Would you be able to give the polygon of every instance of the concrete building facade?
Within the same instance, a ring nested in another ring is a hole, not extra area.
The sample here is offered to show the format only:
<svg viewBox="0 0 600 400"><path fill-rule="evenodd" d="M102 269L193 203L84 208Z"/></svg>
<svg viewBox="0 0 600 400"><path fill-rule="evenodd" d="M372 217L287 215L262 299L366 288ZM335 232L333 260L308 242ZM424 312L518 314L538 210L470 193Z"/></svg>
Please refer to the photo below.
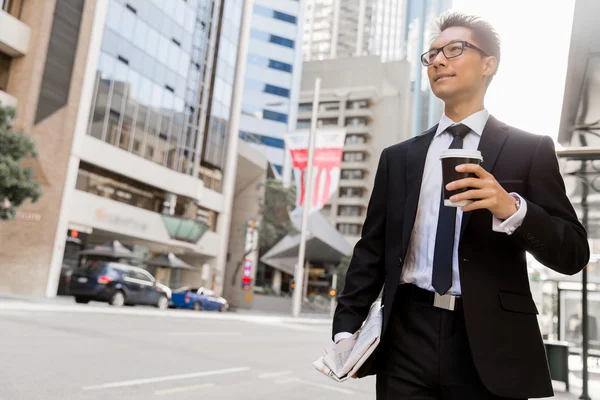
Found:
<svg viewBox="0 0 600 400"><path fill-rule="evenodd" d="M409 79L410 67L407 61L382 62L378 56L367 56L308 62L304 64L298 123L298 127L309 128L312 109L313 90L312 83L319 76L322 80L318 116L318 127L334 126L346 128L346 135L339 189L322 211L329 221L353 245L359 239L381 151L386 147L410 138L410 92Z"/></svg>

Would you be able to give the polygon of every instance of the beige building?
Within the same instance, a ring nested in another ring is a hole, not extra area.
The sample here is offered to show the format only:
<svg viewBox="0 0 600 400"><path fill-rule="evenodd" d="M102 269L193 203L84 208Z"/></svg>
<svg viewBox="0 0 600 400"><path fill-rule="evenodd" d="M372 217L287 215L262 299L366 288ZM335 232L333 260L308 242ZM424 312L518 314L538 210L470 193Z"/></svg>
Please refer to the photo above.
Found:
<svg viewBox="0 0 600 400"><path fill-rule="evenodd" d="M409 65L407 61L381 62L379 56L367 56L304 63L298 119L298 129L310 127L314 82L317 77L322 78L318 118L318 126L323 127L328 126L345 127L346 135L339 189L322 211L330 222L353 245L359 238L366 212L376 170L381 152L386 147L407 139L411 136L410 129L410 107Z"/></svg>
<svg viewBox="0 0 600 400"><path fill-rule="evenodd" d="M40 156L33 164L36 179L42 183L43 196L38 203L24 206L19 210L16 221L2 223L0 237L0 291L4 291L42 295L46 294L53 254L63 251L65 240L56 241L64 190L68 177L67 170L72 167L71 153L75 129L85 127L86 120L77 111L89 103L89 96L85 80L91 76L86 68L89 64L90 45L94 40L99 41L98 34L93 32L98 27L96 2L53 0L38 1L20 0L2 0L0 15L0 103L17 107L18 117L13 126L14 130L27 132L36 140Z"/></svg>
<svg viewBox="0 0 600 400"><path fill-rule="evenodd" d="M65 0L0 0L0 102L16 106L19 114L14 130L30 133L37 142L40 155L32 164L36 179L42 183L43 197L35 204L26 204L18 210L17 220L0 224L0 292L53 296L68 283L68 272L77 266L79 250L117 240L145 260L162 252L173 252L195 268L190 271L148 268L157 278L175 288L183 285L212 287L219 294L224 294L226 260L218 256L226 246L229 260L237 258L241 245L239 223L257 215L257 209L237 201L259 203L260 191L255 184L266 175L267 160L250 146L239 146L236 188L230 234L225 233L226 198L223 192L235 59L240 21L242 0L219 1L205 0L163 2L159 0L103 1Z"/></svg>

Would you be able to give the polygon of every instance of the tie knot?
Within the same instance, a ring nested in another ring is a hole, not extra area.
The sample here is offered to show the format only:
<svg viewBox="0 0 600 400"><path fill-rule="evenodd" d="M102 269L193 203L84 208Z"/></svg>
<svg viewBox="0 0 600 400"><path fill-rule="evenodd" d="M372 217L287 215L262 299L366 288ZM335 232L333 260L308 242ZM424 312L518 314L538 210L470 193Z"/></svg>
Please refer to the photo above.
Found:
<svg viewBox="0 0 600 400"><path fill-rule="evenodd" d="M471 130L472 129L463 124L457 124L447 128L446 131L453 135L456 139L456 137L460 137L462 140Z"/></svg>

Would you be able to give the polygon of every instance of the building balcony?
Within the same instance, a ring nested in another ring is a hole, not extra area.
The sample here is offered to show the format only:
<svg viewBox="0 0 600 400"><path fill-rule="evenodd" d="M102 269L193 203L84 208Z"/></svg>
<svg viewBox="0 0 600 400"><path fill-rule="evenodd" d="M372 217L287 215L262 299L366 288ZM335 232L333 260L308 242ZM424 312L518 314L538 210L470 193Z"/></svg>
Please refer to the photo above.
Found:
<svg viewBox="0 0 600 400"><path fill-rule="evenodd" d="M372 109L368 108L348 108L347 110L346 108L345 116L349 118L352 117L366 117L373 121L374 117L374 114Z"/></svg>
<svg viewBox="0 0 600 400"><path fill-rule="evenodd" d="M340 184L339 182L340 187L352 187L369 188L368 184L366 179L340 179Z"/></svg>
<svg viewBox="0 0 600 400"><path fill-rule="evenodd" d="M12 107L16 108L18 105L17 99L16 98L1 90L0 91L0 105L3 107Z"/></svg>
<svg viewBox="0 0 600 400"><path fill-rule="evenodd" d="M345 127L347 135L348 134L363 134L370 135L370 127L367 125L348 125Z"/></svg>
<svg viewBox="0 0 600 400"><path fill-rule="evenodd" d="M338 215L336 218L335 222L339 224L340 223L358 224L361 225L364 223L365 217L363 216L354 216Z"/></svg>
<svg viewBox="0 0 600 400"><path fill-rule="evenodd" d="M366 153L370 154L371 153L369 144L365 143L350 143L344 145L344 151L349 151L347 152L353 151L357 151Z"/></svg>
<svg viewBox="0 0 600 400"><path fill-rule="evenodd" d="M367 162L368 161L342 161L341 166L342 169L357 169L367 171L369 171L369 166Z"/></svg>
<svg viewBox="0 0 600 400"><path fill-rule="evenodd" d="M25 24L16 18L4 11L0 10L0 52L1 52L13 57L18 57L27 54L29 49L31 34L31 29Z"/></svg>
<svg viewBox="0 0 600 400"><path fill-rule="evenodd" d="M343 205L350 205L367 206L369 200L367 196L362 196L364 197L338 197L337 204L338 202L338 206Z"/></svg>

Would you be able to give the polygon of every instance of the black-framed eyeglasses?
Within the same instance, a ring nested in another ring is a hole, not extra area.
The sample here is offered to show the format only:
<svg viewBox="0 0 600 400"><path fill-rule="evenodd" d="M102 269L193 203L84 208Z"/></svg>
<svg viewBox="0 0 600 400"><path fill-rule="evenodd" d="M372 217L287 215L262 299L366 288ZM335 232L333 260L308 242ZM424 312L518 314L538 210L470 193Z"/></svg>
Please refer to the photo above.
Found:
<svg viewBox="0 0 600 400"><path fill-rule="evenodd" d="M433 64L434 60L441 51L447 59L455 58L459 56L464 52L464 48L467 47L478 51L485 56L489 56L489 54L483 50L476 46L466 41L455 41L438 48L432 49L425 53L421 57L421 61L423 65L427 67Z"/></svg>

